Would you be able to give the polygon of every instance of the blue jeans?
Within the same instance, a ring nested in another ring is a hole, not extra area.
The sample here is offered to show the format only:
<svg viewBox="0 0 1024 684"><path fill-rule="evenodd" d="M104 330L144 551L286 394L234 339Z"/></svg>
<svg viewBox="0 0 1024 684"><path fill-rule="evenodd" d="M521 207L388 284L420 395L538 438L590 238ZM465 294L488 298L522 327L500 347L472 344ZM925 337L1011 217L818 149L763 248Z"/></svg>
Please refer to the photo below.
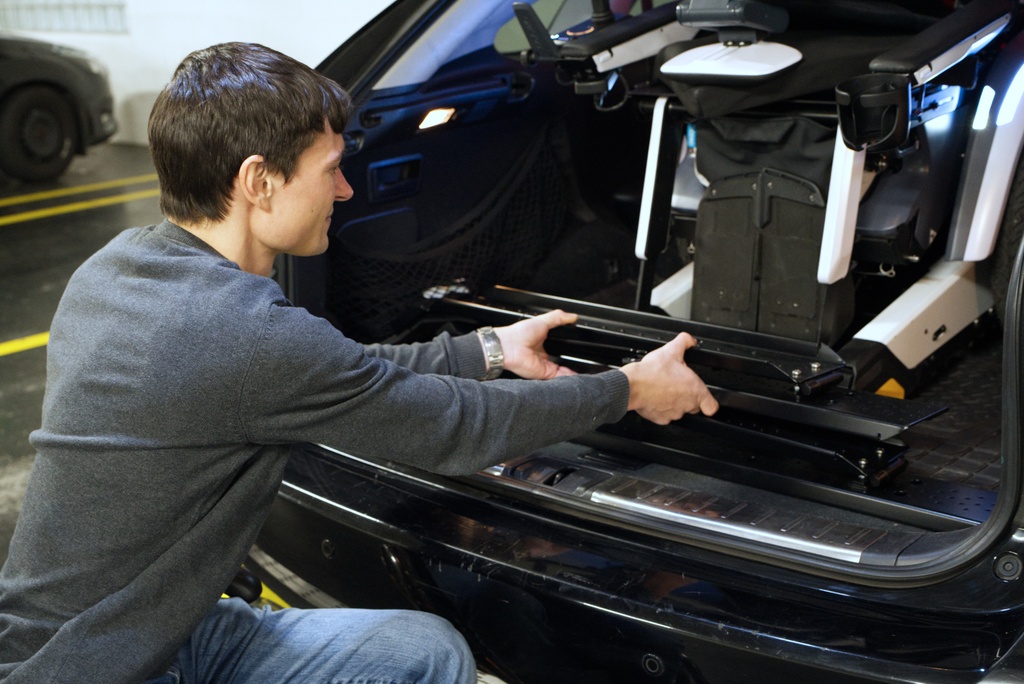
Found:
<svg viewBox="0 0 1024 684"><path fill-rule="evenodd" d="M168 673L148 684L198 684L212 682L219 684L434 684L468 684L476 682L476 669L471 651L462 636L444 618L418 611L341 609L287 610L254 609L239 598L220 600L178 653Z"/></svg>

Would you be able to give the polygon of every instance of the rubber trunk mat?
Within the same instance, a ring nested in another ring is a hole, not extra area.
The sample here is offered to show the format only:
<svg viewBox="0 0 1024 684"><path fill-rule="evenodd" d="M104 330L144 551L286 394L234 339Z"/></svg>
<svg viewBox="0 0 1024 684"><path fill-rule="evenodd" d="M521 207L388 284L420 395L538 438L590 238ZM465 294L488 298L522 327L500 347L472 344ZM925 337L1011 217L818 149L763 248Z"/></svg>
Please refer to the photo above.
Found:
<svg viewBox="0 0 1024 684"><path fill-rule="evenodd" d="M997 490L1000 482L1002 344L998 334L991 339L978 343L964 356L927 386L919 395L920 399L949 406L946 413L914 427L905 434L905 441L911 448L907 455L909 463L905 476L920 477L959 483L979 489Z"/></svg>

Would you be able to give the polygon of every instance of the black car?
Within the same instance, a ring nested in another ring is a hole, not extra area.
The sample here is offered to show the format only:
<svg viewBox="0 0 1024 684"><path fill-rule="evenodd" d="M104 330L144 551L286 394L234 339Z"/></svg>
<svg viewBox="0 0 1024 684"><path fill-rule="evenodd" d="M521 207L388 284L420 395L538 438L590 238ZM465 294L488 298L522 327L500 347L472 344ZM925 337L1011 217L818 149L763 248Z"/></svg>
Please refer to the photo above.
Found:
<svg viewBox="0 0 1024 684"><path fill-rule="evenodd" d="M31 39L0 35L0 171L11 177L26 181L49 180L62 174L76 154L84 154L87 147L108 140L117 130L113 109L113 100L105 66L81 50Z"/></svg>
<svg viewBox="0 0 1024 684"><path fill-rule="evenodd" d="M413 341L516 321L558 307L580 313L579 324L553 332L547 349L581 373L627 363L686 330L701 342L686 357L719 398L720 413L658 426L631 415L571 443L555 444L468 477L442 477L370 455L297 445L282 488L252 556L268 582L312 604L421 608L446 616L466 634L483 668L510 682L1024 682L1024 510L1022 506L1020 233L1024 216L1024 36L1018 4L1007 0L692 0L680 3L477 0L398 0L320 66L352 92L357 109L346 132L345 171L356 197L336 207L325 256L282 261L277 275L289 296L360 341Z"/></svg>

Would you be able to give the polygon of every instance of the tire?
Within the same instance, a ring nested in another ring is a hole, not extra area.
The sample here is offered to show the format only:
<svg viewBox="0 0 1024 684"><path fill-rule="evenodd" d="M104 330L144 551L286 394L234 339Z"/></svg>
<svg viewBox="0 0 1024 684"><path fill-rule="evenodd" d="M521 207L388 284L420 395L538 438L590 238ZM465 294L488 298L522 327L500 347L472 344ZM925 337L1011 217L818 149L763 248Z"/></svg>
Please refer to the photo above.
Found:
<svg viewBox="0 0 1024 684"><path fill-rule="evenodd" d="M73 111L69 103L57 90L44 86L28 86L13 92L0 105L0 169L10 176L25 181L36 181L56 178L65 171L79 147L79 136Z"/></svg>
<svg viewBox="0 0 1024 684"><path fill-rule="evenodd" d="M1004 321L1008 286L1024 233L1024 154L1022 154L1016 168L1009 192L993 255L990 260L991 268L990 284L995 301L994 310L1000 321Z"/></svg>

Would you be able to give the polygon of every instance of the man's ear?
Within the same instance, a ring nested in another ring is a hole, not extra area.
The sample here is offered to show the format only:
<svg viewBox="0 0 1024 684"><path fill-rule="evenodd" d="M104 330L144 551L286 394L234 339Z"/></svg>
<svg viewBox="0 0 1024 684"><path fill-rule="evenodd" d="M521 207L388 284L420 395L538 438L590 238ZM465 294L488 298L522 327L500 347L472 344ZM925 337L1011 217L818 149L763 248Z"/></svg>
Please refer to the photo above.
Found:
<svg viewBox="0 0 1024 684"><path fill-rule="evenodd" d="M244 160L240 166L237 178L240 194L243 199L251 204L263 207L269 199L274 188L273 176L267 168L262 155L251 155Z"/></svg>

